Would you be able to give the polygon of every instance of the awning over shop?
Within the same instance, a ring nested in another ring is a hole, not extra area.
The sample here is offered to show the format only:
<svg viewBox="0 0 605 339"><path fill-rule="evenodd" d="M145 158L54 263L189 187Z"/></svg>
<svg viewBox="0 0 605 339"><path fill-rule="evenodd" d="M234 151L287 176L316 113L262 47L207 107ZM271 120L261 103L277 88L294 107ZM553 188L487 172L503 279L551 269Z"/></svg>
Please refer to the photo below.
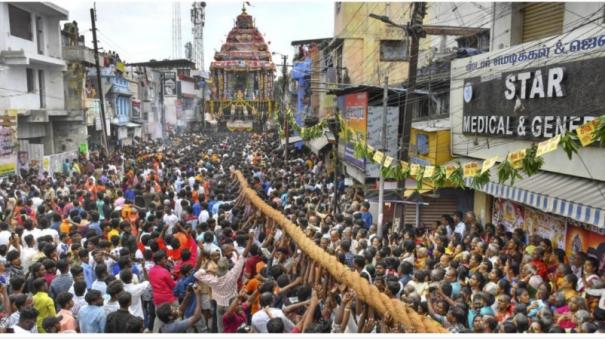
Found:
<svg viewBox="0 0 605 339"><path fill-rule="evenodd" d="M306 141L305 140L305 144L314 154L318 155L321 150L326 146L332 142L335 141L334 135L329 131L324 131L324 133L320 137Z"/></svg>
<svg viewBox="0 0 605 339"><path fill-rule="evenodd" d="M498 183L496 167L490 169L491 181L479 190L495 197L515 201L543 211L567 217L583 223L605 228L605 182L541 171L535 175L515 181L515 186ZM463 159L461 164L471 161L481 161L477 160ZM465 178L467 185L471 184L472 179Z"/></svg>
<svg viewBox="0 0 605 339"><path fill-rule="evenodd" d="M288 139L288 144L292 144L303 141L302 137L298 136L290 136ZM286 142L285 138L282 138L281 141L281 145L285 145L286 143Z"/></svg>
<svg viewBox="0 0 605 339"><path fill-rule="evenodd" d="M421 195L425 193L430 192L433 190L431 189L423 189L419 190L413 189L406 189L404 192L403 196L407 199L411 197L416 192Z"/></svg>
<svg viewBox="0 0 605 339"><path fill-rule="evenodd" d="M136 128L141 127L141 125L136 123L131 122L127 122L124 126L128 128Z"/></svg>

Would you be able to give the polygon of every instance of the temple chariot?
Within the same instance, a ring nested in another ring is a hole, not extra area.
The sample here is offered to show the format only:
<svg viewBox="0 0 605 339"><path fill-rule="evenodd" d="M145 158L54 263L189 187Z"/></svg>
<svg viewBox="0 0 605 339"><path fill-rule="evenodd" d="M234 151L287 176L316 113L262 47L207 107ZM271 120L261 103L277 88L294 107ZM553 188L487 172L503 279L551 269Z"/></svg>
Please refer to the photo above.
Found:
<svg viewBox="0 0 605 339"><path fill-rule="evenodd" d="M209 110L214 119L219 122L219 126L224 126L231 130L250 130L256 127L260 127L267 119L274 106L273 86L275 67L268 46L264 38L255 25L253 17L248 14L243 6L241 14L237 16L235 25L228 34L226 41L215 54L214 59L210 66L211 88L211 98L209 102Z"/></svg>

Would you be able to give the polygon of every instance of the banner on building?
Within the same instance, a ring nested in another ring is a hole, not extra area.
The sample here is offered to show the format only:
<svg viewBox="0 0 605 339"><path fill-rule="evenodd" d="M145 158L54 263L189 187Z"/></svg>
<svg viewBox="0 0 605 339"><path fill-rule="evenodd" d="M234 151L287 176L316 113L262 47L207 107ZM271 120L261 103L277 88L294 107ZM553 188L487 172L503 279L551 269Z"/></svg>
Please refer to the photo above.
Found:
<svg viewBox="0 0 605 339"><path fill-rule="evenodd" d="M499 199L494 199L494 206L493 210L492 223L496 225L501 224L505 226L506 230L511 232L515 229L520 228L528 234L535 234L552 241L553 247L562 249L566 247L567 229L567 224L565 218L554 216L520 204L515 203L509 200Z"/></svg>
<svg viewBox="0 0 605 339"><path fill-rule="evenodd" d="M2 110L0 113L0 176L15 174L18 153L17 144L17 110Z"/></svg>
<svg viewBox="0 0 605 339"><path fill-rule="evenodd" d="M176 72L165 72L164 75L163 87L164 95L167 96L175 96L177 92Z"/></svg>
<svg viewBox="0 0 605 339"><path fill-rule="evenodd" d="M524 209L522 205L514 203L508 200L500 199L494 199L494 205L492 221L493 224L497 225L501 224L504 225L507 231L511 231L517 228L522 228L526 230L524 222Z"/></svg>
<svg viewBox="0 0 605 339"><path fill-rule="evenodd" d="M544 213L528 207L526 207L524 218L528 234L536 234L546 239L550 239L554 247L565 248L565 244L567 229L566 218L558 217Z"/></svg>
<svg viewBox="0 0 605 339"><path fill-rule="evenodd" d="M367 91L361 93L357 93L349 94L344 96L344 108L343 106L344 118L346 127L352 131L356 137L366 139L367 123L368 99ZM362 170L365 170L365 159L357 159L354 154L355 152L353 143L346 143L344 159L347 163L356 167Z"/></svg>
<svg viewBox="0 0 605 339"><path fill-rule="evenodd" d="M141 101L139 100L134 99L132 102L132 118L136 119L140 119L141 117Z"/></svg>
<svg viewBox="0 0 605 339"><path fill-rule="evenodd" d="M568 256L581 251L586 253L599 259L602 265L605 265L605 235L593 232L583 227L579 223L571 222L567 226L566 243L565 250Z"/></svg>

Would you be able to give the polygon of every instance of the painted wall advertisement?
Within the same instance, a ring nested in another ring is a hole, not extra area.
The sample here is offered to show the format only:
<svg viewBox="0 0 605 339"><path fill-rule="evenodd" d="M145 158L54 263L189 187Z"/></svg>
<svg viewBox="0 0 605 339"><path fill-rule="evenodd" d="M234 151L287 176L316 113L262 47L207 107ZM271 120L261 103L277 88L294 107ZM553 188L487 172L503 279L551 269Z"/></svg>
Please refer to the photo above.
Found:
<svg viewBox="0 0 605 339"><path fill-rule="evenodd" d="M366 91L361 93L357 93L349 94L344 96L344 116L346 127L351 130L357 137L366 138L367 124L368 96ZM351 143L346 143L344 158L346 162L362 170L365 170L365 159L359 159L354 156L354 145Z"/></svg>
<svg viewBox="0 0 605 339"><path fill-rule="evenodd" d="M15 174L18 154L17 142L17 110L2 110L0 113L0 176Z"/></svg>
<svg viewBox="0 0 605 339"><path fill-rule="evenodd" d="M164 95L167 96L174 96L177 94L176 91L177 90L176 73L174 72L166 72L165 74L164 72L163 87Z"/></svg>
<svg viewBox="0 0 605 339"><path fill-rule="evenodd" d="M560 248L565 248L566 244L567 230L567 220L561 217L557 217L520 204L515 203L508 200L499 199L495 199L493 213L492 222L496 225L503 224L509 232L517 228L522 228L527 234L536 234L544 238L551 239L553 246Z"/></svg>
<svg viewBox="0 0 605 339"><path fill-rule="evenodd" d="M568 256L576 253L580 251L584 252L591 256L595 257L599 259L602 267L600 269L605 268L605 242L605 235L593 232L592 232L579 223L571 223L570 221L567 231L567 243L565 249Z"/></svg>

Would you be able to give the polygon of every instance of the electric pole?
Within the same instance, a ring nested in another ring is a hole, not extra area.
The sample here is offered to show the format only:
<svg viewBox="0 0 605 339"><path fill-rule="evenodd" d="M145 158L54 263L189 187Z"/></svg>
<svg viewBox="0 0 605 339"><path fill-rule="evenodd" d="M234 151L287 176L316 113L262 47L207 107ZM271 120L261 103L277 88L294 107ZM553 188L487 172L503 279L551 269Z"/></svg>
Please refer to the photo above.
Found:
<svg viewBox="0 0 605 339"><path fill-rule="evenodd" d="M90 11L92 26L92 30L94 51L96 74L97 78L98 90L98 96L100 103L101 124L102 130L102 136L101 140L107 156L109 156L109 150L107 141L106 122L105 113L104 98L100 68L98 50L98 44L96 32L96 10L91 7Z"/></svg>
<svg viewBox="0 0 605 339"><path fill-rule="evenodd" d="M414 105L417 73L419 46L419 39L427 35L423 30L422 24L426 11L426 2L413 2L413 11L411 21L408 25L407 33L410 37L411 42L410 47L410 55L408 67L408 77L405 96L405 101L401 141L401 148L400 159L406 161L410 158L408 154L412 119L412 110Z"/></svg>
<svg viewBox="0 0 605 339"><path fill-rule="evenodd" d="M379 194L378 211L377 234L378 238L382 238L383 234L383 222L384 216L383 212L384 206L384 178L382 168L387 154L387 125L388 103L388 75L385 75L384 79L383 104L382 127L381 138L382 140L381 151L384 155L381 161L379 173Z"/></svg>
<svg viewBox="0 0 605 339"><path fill-rule="evenodd" d="M287 106L286 108L287 103L286 98L287 100L287 55L282 55L283 62L282 69L282 78L283 82L282 87L282 91L283 96L282 107L284 119L285 144L284 149L284 160L287 165L288 159L289 133L289 125L287 111Z"/></svg>

